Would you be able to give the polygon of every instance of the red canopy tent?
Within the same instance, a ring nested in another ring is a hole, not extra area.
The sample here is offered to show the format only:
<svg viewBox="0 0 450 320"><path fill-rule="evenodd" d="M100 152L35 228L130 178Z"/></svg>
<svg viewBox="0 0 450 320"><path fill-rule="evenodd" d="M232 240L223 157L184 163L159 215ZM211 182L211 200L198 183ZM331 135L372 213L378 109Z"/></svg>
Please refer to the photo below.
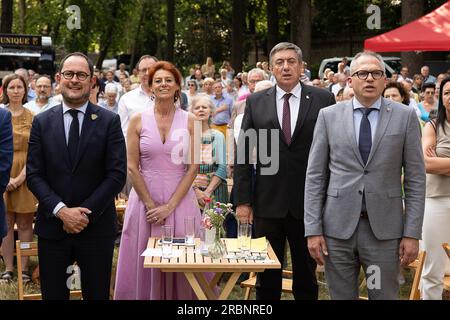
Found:
<svg viewBox="0 0 450 320"><path fill-rule="evenodd" d="M390 52L413 51L450 51L450 1L447 2L430 13L416 20L398 28L377 36L365 40L364 45L364 49L379 52Z"/></svg>

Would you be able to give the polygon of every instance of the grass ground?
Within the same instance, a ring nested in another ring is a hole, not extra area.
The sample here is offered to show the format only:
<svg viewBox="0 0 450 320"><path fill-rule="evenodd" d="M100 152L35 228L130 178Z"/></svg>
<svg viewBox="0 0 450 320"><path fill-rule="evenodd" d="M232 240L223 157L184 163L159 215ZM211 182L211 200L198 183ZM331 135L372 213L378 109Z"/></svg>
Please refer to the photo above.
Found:
<svg viewBox="0 0 450 320"><path fill-rule="evenodd" d="M15 273L14 281L10 283L4 283L0 282L0 300L14 300L18 299L17 286L17 274ZM400 288L400 299L404 300L408 299L414 274L414 271L406 268L403 273L405 278L405 283ZM321 284L319 284L319 300L328 300L330 299L326 285L323 272L318 274L318 279ZM244 289L237 284L230 295L230 299L235 300L244 300ZM25 285L25 293L40 293L39 286L33 283ZM31 272L37 265L37 258L30 258L29 269ZM293 300L293 295L282 293L282 300ZM117 263L118 248L115 249L113 264L115 266ZM255 293L253 289L250 296L250 300L255 300ZM4 272L4 265L2 261L0 261L0 272ZM287 269L290 269L290 256L288 251L288 257ZM367 296L367 291L363 288L360 295ZM221 284L223 287L223 282Z"/></svg>

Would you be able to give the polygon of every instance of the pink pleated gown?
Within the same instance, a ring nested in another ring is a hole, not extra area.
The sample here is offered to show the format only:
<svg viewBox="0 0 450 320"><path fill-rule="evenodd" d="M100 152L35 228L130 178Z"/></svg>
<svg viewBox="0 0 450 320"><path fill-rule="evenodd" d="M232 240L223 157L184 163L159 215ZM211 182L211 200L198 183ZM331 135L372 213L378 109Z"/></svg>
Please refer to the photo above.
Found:
<svg viewBox="0 0 450 320"><path fill-rule="evenodd" d="M147 223L144 205L132 188L126 210L120 245L116 277L115 299L148 300L182 300L197 299L185 277L182 273L163 273L158 269L143 269L144 258L140 256L146 248L149 237L161 237L161 225ZM159 204L166 204L176 189L185 174L187 167L184 163L187 156L189 140L188 123L188 113L177 107L171 128L164 145L161 139L153 109L142 113L142 129L140 137L140 170L153 200ZM191 188L178 206L164 222L174 226L174 236L184 236L184 216L196 216L196 227L199 227L200 212L194 192Z"/></svg>

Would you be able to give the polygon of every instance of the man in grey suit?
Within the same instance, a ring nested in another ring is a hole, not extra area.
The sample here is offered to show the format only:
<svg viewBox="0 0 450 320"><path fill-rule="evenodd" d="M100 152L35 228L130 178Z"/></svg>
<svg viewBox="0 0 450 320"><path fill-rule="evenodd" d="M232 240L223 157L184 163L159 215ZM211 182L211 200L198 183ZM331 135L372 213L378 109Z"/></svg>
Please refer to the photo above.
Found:
<svg viewBox="0 0 450 320"><path fill-rule="evenodd" d="M368 287L369 299L397 299L399 286L397 279L400 265L405 266L414 261L418 253L418 240L421 236L425 193L425 171L422 151L420 126L414 110L381 97L386 81L384 64L380 56L372 52L360 52L352 61L349 82L356 95L352 100L321 109L318 117L308 163L305 188L305 234L308 238L308 250L319 265L325 264L325 274L332 299L358 299L358 277L361 265L365 273ZM404 211L402 199L402 168L404 172Z"/></svg>

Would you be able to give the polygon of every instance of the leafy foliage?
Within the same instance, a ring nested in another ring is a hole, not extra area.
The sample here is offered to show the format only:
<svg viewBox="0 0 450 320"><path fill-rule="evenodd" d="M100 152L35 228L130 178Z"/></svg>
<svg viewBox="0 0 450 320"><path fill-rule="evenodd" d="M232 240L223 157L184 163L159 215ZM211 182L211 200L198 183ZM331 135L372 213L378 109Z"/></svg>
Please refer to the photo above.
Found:
<svg viewBox="0 0 450 320"><path fill-rule="evenodd" d="M13 33L39 34L52 36L57 49L57 55L61 56L69 51L100 52L100 59L112 57L119 54L130 54L135 63L141 54L152 54L162 59L166 58L169 51L167 39L167 1L160 0L27 0L24 14L19 8L19 0L14 0ZM203 64L207 56L211 56L218 66L224 60L230 60L231 55L232 13L233 0L176 0L175 5L175 50L174 60L178 67L188 68L195 64ZM383 0L345 0L337 2L333 0L312 0L312 38L337 37L351 35L356 36L377 34L399 26L401 21L401 1ZM262 48L265 56L268 55L267 40L268 36L267 21L267 0L245 0L246 9L243 50L246 58L251 51ZM276 37L279 41L290 40L290 0L277 0L279 31ZM372 3L381 7L381 30L367 30L366 25L367 16L365 9ZM66 22L70 15L65 9L70 5L77 5L81 10L81 29L68 30ZM445 2L445 0L423 0L425 12L429 12ZM20 22L24 21L24 31Z"/></svg>

